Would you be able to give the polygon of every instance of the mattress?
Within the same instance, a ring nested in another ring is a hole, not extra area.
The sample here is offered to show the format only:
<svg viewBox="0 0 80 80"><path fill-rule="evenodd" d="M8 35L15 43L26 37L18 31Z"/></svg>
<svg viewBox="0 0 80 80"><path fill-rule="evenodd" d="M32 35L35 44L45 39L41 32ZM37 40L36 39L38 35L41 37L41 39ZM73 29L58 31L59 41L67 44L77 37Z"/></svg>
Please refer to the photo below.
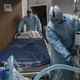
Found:
<svg viewBox="0 0 80 80"><path fill-rule="evenodd" d="M15 39L8 45L6 49L3 50L0 54L0 62L4 62L7 61L8 57L12 55L13 55L15 60L17 61L20 66L21 67L25 67L40 66L45 64L49 64L50 60L49 54L44 40L43 38L30 38L26 39Z"/></svg>

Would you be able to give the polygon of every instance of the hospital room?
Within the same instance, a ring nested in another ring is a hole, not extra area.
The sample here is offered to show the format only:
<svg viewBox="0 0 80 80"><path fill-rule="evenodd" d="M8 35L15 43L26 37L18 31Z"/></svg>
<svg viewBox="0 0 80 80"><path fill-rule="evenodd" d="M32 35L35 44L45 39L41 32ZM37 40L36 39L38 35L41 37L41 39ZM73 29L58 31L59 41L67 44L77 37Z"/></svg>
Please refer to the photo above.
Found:
<svg viewBox="0 0 80 80"><path fill-rule="evenodd" d="M0 80L80 80L80 0L0 0Z"/></svg>

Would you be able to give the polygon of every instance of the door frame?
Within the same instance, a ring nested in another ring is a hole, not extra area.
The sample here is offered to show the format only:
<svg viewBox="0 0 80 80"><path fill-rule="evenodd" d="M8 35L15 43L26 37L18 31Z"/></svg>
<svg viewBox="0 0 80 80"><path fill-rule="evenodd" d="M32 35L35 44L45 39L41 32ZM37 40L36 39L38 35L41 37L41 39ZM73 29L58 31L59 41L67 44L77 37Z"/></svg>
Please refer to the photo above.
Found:
<svg viewBox="0 0 80 80"><path fill-rule="evenodd" d="M48 22L48 5L46 4L37 4L35 5L29 5L29 9L31 7L43 6L45 5L46 7L46 11L47 15L46 13L47 17L46 15L47 19L47 24Z"/></svg>

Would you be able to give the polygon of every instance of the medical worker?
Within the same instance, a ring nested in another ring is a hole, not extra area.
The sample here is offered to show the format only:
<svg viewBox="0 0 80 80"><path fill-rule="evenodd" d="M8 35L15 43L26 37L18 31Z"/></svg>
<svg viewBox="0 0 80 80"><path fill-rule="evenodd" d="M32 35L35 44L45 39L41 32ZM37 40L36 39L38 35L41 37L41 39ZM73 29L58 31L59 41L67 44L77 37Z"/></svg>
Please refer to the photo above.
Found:
<svg viewBox="0 0 80 80"><path fill-rule="evenodd" d="M38 16L33 14L31 9L28 9L27 11L27 15L21 19L21 20L18 26L18 32L17 30L18 34L21 33L23 27L26 23L27 30L26 28L26 31L31 31L29 30L35 31L42 32L42 28L39 18L37 17Z"/></svg>
<svg viewBox="0 0 80 80"><path fill-rule="evenodd" d="M46 30L46 37L52 48L51 55L51 65L58 64L64 64L68 65L73 66L73 61L72 56L76 55L77 54L76 50L77 52L77 46L75 46L75 34L79 29L80 31L80 27L79 22L77 19L72 18L72 15L70 14L63 14L60 8L56 5L55 6L51 6L49 13L50 20L47 25ZM55 70L57 71L52 71L51 74L51 80L74 80L74 72L73 72L66 70Z"/></svg>

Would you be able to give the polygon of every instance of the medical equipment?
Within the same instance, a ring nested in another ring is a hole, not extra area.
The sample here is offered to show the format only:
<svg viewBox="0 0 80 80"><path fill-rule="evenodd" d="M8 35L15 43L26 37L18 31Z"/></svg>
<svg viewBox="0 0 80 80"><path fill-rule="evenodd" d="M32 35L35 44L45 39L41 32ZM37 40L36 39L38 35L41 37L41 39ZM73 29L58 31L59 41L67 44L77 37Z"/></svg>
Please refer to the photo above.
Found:
<svg viewBox="0 0 80 80"><path fill-rule="evenodd" d="M0 55L0 62L6 62L7 58L11 55L13 55L15 59L19 65L20 68L19 71L20 72L25 76L29 76L33 77L39 72L43 69L49 66L50 60L50 58L48 50L46 45L48 44L45 42L45 41L40 35L37 31L31 31L27 32L21 33L22 34L17 37L15 35L15 39L12 41L11 42L6 48L6 49L3 50Z"/></svg>
<svg viewBox="0 0 80 80"><path fill-rule="evenodd" d="M75 42L75 43L78 47L77 52L76 64L79 68L80 66L80 31L76 33Z"/></svg>
<svg viewBox="0 0 80 80"><path fill-rule="evenodd" d="M77 51L77 55L75 57L74 55L74 60L75 66L80 68L80 31L76 33L75 39L75 43L78 47ZM80 74L76 73L76 78L80 78Z"/></svg>
<svg viewBox="0 0 80 80"><path fill-rule="evenodd" d="M10 55L13 55L14 56L16 61L18 61L21 67L28 67L26 68L30 67L39 66L46 64L48 64L50 60L49 54L44 40L43 38L30 38L26 39L17 39L13 40L3 52L1 52L0 57L0 62L5 62Z"/></svg>
<svg viewBox="0 0 80 80"><path fill-rule="evenodd" d="M18 80L16 79L25 80L30 80L27 76L25 79L25 77L20 74L22 73L20 73L15 69L14 62L14 57L11 55L8 59L7 64L5 69L9 69L9 73L8 71L9 75L8 78L5 80ZM50 71L60 69L64 69L72 71L79 73L80 73L80 69L75 67L67 66L69 65L60 64L56 64L52 66L51 66L47 68L46 68L40 72L38 74L34 79L34 80L38 80L46 73Z"/></svg>
<svg viewBox="0 0 80 80"><path fill-rule="evenodd" d="M74 17L80 20L79 17L80 19L80 13L79 4L79 0L74 0L74 4L73 11L73 17Z"/></svg>
<svg viewBox="0 0 80 80"><path fill-rule="evenodd" d="M78 7L79 3L78 5L79 1L80 0L74 0L74 14L78 12L79 11Z"/></svg>

